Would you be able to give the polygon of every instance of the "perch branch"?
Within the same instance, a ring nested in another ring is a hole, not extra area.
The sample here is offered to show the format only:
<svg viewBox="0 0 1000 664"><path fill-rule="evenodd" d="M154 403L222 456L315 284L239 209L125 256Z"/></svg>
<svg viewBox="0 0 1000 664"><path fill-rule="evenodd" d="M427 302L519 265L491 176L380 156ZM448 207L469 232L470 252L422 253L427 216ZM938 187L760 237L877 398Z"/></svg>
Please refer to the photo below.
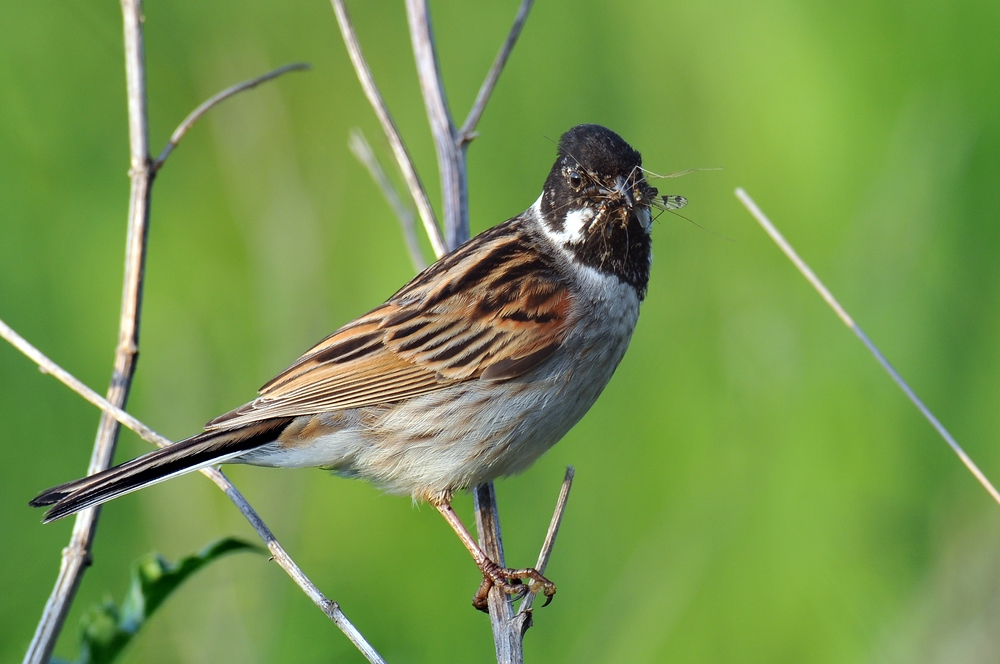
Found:
<svg viewBox="0 0 1000 664"><path fill-rule="evenodd" d="M478 93L474 103L457 137L464 149L476 136L475 130L502 71L527 19L535 0L523 0L507 38L497 55Z"/></svg>
<svg viewBox="0 0 1000 664"><path fill-rule="evenodd" d="M436 148L441 184L446 244L450 251L469 238L469 224L467 190L467 173L464 150L460 147L455 127L452 120L440 75L429 9L426 0L406 0L406 8L419 81L426 111Z"/></svg>
<svg viewBox="0 0 1000 664"><path fill-rule="evenodd" d="M216 94L194 109L181 123L173 133L157 159L152 163L151 168L154 174L158 171L186 133L209 110L223 101L241 92L248 90L291 71L309 70L311 66L307 63L291 63L249 80L232 86Z"/></svg>
<svg viewBox="0 0 1000 664"><path fill-rule="evenodd" d="M153 175L149 155L141 0L121 0L124 38L130 147L130 174L131 182L127 231L124 280L118 340L107 400L117 407L123 406L127 401L138 352L138 343L149 210L150 187ZM69 544L63 549L59 573L24 659L25 664L47 664L78 588L83 573L90 562L90 551L100 511L99 506L80 512L76 517ZM120 427L115 419L104 413L100 420L87 475L102 471L111 465Z"/></svg>
<svg viewBox="0 0 1000 664"><path fill-rule="evenodd" d="M565 510L575 473L575 469L568 465L550 524L539 555L535 568L543 576L552 552ZM529 592L519 607L518 614L523 614L531 610L536 593Z"/></svg>
<svg viewBox="0 0 1000 664"><path fill-rule="evenodd" d="M741 188L736 188L735 195L767 233L826 302L846 326L851 329L887 372L894 381L946 442L966 467L995 501L1000 505L1000 493L940 422L926 406L875 345L834 297L745 191Z"/></svg>
<svg viewBox="0 0 1000 664"><path fill-rule="evenodd" d="M424 269L427 265L420 248L416 233L413 216L409 209L403 203L378 161L372 149L359 128L351 131L349 141L349 148L357 159L364 165L384 196L396 215L400 223L408 253L415 268L418 272Z"/></svg>
<svg viewBox="0 0 1000 664"><path fill-rule="evenodd" d="M274 559L313 602L335 623L366 657L372 664L384 664L384 661L347 618L337 603L325 597L290 557L258 514L222 472L216 468L206 468L199 471L222 489L249 522L267 546ZM102 397L49 358L0 320L0 336L38 365L40 371L51 375L89 402L102 410L104 414L133 431L144 440L158 447L165 447L174 443L155 431L136 418Z"/></svg>
<svg viewBox="0 0 1000 664"><path fill-rule="evenodd" d="M522 638L524 633L530 625L531 617L529 613L515 615L513 609L513 599L495 585L489 591L488 604L494 638L496 655L498 664L524 664ZM500 566L505 568L505 563L495 491L492 482L475 487L473 494L477 529L479 533L479 544L488 557Z"/></svg>
<svg viewBox="0 0 1000 664"><path fill-rule="evenodd" d="M375 83L370 69L365 59L352 23L343 0L331 0L332 5L349 55L363 89L376 114L388 140L425 228L436 256L440 257L446 253L445 244L437 224L433 210L409 154Z"/></svg>

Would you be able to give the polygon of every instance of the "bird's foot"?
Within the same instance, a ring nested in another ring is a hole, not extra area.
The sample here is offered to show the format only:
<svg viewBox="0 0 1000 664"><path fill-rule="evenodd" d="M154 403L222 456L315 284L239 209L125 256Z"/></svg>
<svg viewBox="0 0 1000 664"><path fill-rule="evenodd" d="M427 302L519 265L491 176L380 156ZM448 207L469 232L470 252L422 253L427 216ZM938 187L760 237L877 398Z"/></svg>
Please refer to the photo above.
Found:
<svg viewBox="0 0 1000 664"><path fill-rule="evenodd" d="M537 594L542 593L546 598L543 606L548 605L556 591L556 586L534 568L525 568L519 569L503 568L489 560L479 567L483 574L483 581L473 599L473 606L480 611L488 612L488 595L491 588L495 586L515 599L519 599L529 592ZM527 583L522 582L527 579Z"/></svg>

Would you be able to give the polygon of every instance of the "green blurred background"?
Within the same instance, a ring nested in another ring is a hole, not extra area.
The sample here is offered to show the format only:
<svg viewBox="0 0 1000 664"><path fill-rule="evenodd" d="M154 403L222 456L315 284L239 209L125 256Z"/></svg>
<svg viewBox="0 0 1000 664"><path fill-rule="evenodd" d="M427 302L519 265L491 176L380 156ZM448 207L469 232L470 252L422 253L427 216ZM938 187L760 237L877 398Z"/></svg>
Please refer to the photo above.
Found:
<svg viewBox="0 0 1000 664"><path fill-rule="evenodd" d="M536 557L565 465L575 464L578 478L549 572L560 592L525 638L530 662L996 662L1000 656L1000 510L740 207L731 190L747 188L991 478L1000 479L1000 348L1000 85L1000 4L994 2L806 1L629 3L539 0L469 150L471 215L474 233L521 211L537 197L561 132L580 121L606 123L643 152L646 167L663 174L698 167L725 167L663 182L661 190L690 198L685 214L710 232L668 214L656 223L653 279L631 349L604 395L584 421L525 475L498 483L509 562L525 566ZM140 365L128 410L175 439L253 396L255 389L325 334L380 302L413 274L394 216L346 147L349 129L361 126L383 158L389 153L351 70L329 3L311 2L149 2L145 3L151 136L155 152L193 106L223 87L296 59L315 65L225 103L191 131L155 182ZM5 4L0 14L0 317L89 385L104 391L116 340L128 185L128 153L118 3L42 0ZM493 650L488 621L468 604L479 578L467 554L434 510L319 471L279 471L237 467L229 473L302 566L392 663L490 661ZM99 413L4 344L0 349L0 530L6 543L0 581L0 662L19 662L53 581L71 520L43 527L26 502L40 489L79 476L86 466ZM176 594L129 651L127 662L355 662L362 658L275 566L254 555L216 563ZM176 559L222 534L254 535L224 495L202 477L188 476L117 501L104 509L93 558L56 654L76 656L76 623L84 607L125 589L128 563L151 549ZM378 81L436 203L439 198L433 148L415 78L402 2L351 2L353 16ZM463 118L516 10L516 3L433 2L443 73L456 118ZM146 444L125 432L118 460L147 451ZM464 519L472 515L467 494L455 501Z"/></svg>

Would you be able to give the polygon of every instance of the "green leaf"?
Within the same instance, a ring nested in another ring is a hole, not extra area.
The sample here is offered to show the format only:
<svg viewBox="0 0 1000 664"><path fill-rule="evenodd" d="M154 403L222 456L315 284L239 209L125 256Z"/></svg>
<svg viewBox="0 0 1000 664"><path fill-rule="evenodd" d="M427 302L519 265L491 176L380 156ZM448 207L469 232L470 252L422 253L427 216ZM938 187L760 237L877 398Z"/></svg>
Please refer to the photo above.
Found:
<svg viewBox="0 0 1000 664"><path fill-rule="evenodd" d="M209 563L227 554L242 551L266 552L261 547L233 538L225 538L210 544L198 553L185 557L173 564L158 554L148 554L133 563L130 575L130 584L120 608L110 598L90 608L80 620L81 655L75 664L108 664L118 657L143 625L171 594L190 576Z"/></svg>

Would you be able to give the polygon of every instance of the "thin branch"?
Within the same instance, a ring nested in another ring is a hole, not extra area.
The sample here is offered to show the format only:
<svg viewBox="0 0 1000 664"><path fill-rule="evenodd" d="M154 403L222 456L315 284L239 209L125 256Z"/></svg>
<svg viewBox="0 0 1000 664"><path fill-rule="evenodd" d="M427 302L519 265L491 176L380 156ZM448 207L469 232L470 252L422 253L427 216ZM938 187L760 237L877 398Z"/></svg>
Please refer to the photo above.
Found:
<svg viewBox="0 0 1000 664"><path fill-rule="evenodd" d="M553 515L541 549L535 569L543 576L552 552L565 510L575 474L575 469L568 465ZM537 593L529 592L519 607L518 614L522 614L530 611Z"/></svg>
<svg viewBox="0 0 1000 664"><path fill-rule="evenodd" d="M152 163L151 168L154 174L158 171L186 133L200 118L212 108L228 98L292 71L308 70L312 66L307 63L291 63L257 77L232 86L216 94L204 102L191 112L175 130L157 159Z"/></svg>
<svg viewBox="0 0 1000 664"><path fill-rule="evenodd" d="M341 630L371 664L386 664L384 660L374 648L368 643L360 632L349 620L341 609L338 603L325 597L297 565L277 541L272 533L238 490L230 482L220 470L212 468L201 471L220 487L234 503L267 545L274 561L278 563L302 590Z"/></svg>
<svg viewBox="0 0 1000 664"><path fill-rule="evenodd" d="M386 135L421 218L436 256L440 257L447 251L428 198L407 150L375 83L370 69L364 57L352 23L343 0L331 0L348 53L363 89L373 108Z"/></svg>
<svg viewBox="0 0 1000 664"><path fill-rule="evenodd" d="M478 93L475 101L458 135L461 147L467 146L476 136L475 130L502 71L527 19L535 0L522 0L520 7L508 36L496 57Z"/></svg>
<svg viewBox="0 0 1000 664"><path fill-rule="evenodd" d="M469 238L469 223L467 189L467 173L464 151L460 148L441 79L428 6L426 0L406 0L406 8L419 81L427 115L436 147L441 184L444 215L445 238L450 251Z"/></svg>
<svg viewBox="0 0 1000 664"><path fill-rule="evenodd" d="M0 320L0 336L36 364L41 372L52 376L93 405L115 420L133 431L144 440L160 447L172 444L170 440L160 435L126 412L108 401L49 358L7 325L4 321Z"/></svg>
<svg viewBox="0 0 1000 664"><path fill-rule="evenodd" d="M353 129L350 134L348 145L352 153L366 168L398 218L403 234L408 253L415 268L418 272L424 269L427 265L418 242L413 215L400 198L378 161L372 149L360 129Z"/></svg>
<svg viewBox="0 0 1000 664"><path fill-rule="evenodd" d="M489 591L488 604L494 638L496 655L498 664L524 664L522 638L530 624L532 616L528 613L515 615L513 609L513 599L495 585ZM479 537L479 544L488 557L503 568L505 563L495 491L492 482L475 487L473 492L476 521Z"/></svg>
<svg viewBox="0 0 1000 664"><path fill-rule="evenodd" d="M118 339L112 376L107 394L108 401L119 407L126 403L137 359L139 331L152 173L149 155L141 0L121 0L124 38L129 128L131 186L127 230L124 280ZM86 567L90 565L90 551L100 511L99 506L79 512L76 517L69 544L63 549L59 573L24 659L25 664L47 664ZM113 457L119 431L118 423L106 414L101 417L87 474L93 474L109 467Z"/></svg>
<svg viewBox="0 0 1000 664"><path fill-rule="evenodd" d="M940 422L926 406L875 345L839 303L750 197L742 188L736 188L735 195L779 247L833 310L846 326L851 329L874 356L894 381L946 442L966 467L996 502L1000 505L1000 493Z"/></svg>
<svg viewBox="0 0 1000 664"><path fill-rule="evenodd" d="M206 468L199 471L222 489L249 522L267 546L274 559L303 591L345 634L373 664L385 664L383 660L346 617L337 603L325 597L322 593L307 577L283 548L258 514L222 472L216 468ZM112 404L53 361L0 320L0 336L37 364L42 372L51 375L109 416L134 432L144 440L160 448L172 445L172 441L158 433L133 416Z"/></svg>

